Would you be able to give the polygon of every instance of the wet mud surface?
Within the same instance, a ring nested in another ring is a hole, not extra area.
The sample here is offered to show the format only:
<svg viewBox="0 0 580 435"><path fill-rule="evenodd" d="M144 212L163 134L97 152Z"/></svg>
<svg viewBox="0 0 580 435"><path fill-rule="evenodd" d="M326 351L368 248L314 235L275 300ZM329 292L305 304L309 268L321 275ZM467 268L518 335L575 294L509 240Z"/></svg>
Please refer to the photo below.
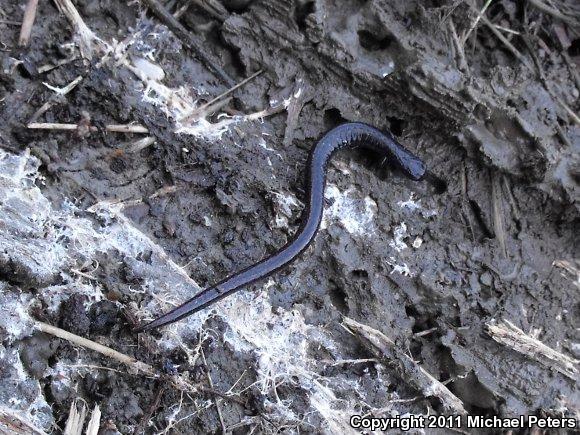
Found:
<svg viewBox="0 0 580 435"><path fill-rule="evenodd" d="M494 2L486 14L491 23L479 21L464 43L453 38L470 30L483 4L439 2L296 0L193 2L178 19L235 82L264 70L197 118L191 113L228 89L181 41L138 2L80 1L73 2L93 36L81 36L52 2L40 2L29 48L17 47L19 26L25 2L2 1L0 140L0 401L2 408L55 434L64 428L72 402L101 408L101 433L122 433L293 432L351 433L347 418L353 414L393 415L455 412L507 416L526 414L578 417L579 301L579 187L578 20L562 21L534 7L507 1ZM299 225L307 152L326 131L344 121L362 121L390 131L448 184L442 193L404 178L378 157L363 151L340 154L330 165L323 222L315 242L294 264L272 277L164 330L136 335L132 328L161 314L216 281L255 262L284 245ZM114 349L154 367L160 377L145 376L110 358L38 331L33 322L42 321ZM392 360L377 358L344 323L346 317L381 332L393 342ZM401 374L396 359L409 357L457 400L454 405ZM48 100L53 103L35 122L80 124L74 131L29 129L28 123ZM140 124L148 133L118 133L105 130L109 124ZM179 389L170 381L177 377L201 388ZM557 2L572 18L574 2ZM78 84L64 96L62 89L80 76ZM173 1L166 6L173 13L184 5ZM491 29L501 32L520 59Z"/></svg>

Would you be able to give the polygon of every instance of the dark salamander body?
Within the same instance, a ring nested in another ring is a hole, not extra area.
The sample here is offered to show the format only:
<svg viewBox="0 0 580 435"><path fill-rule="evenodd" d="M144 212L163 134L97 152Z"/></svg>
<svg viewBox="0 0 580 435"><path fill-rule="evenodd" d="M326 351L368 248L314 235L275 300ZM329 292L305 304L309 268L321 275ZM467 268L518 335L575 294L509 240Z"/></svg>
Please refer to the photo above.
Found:
<svg viewBox="0 0 580 435"><path fill-rule="evenodd" d="M150 330L177 321L202 309L246 286L271 275L297 258L312 242L318 230L323 213L327 165L334 154L339 150L358 147L370 149L381 154L402 171L405 176L416 181L427 179L431 181L434 177L427 171L425 163L397 142L390 133L380 131L374 127L361 123L354 122L343 124L327 132L311 151L308 161L305 206L300 227L292 240L274 254L226 278L217 284L202 291L187 302L140 328L139 331Z"/></svg>

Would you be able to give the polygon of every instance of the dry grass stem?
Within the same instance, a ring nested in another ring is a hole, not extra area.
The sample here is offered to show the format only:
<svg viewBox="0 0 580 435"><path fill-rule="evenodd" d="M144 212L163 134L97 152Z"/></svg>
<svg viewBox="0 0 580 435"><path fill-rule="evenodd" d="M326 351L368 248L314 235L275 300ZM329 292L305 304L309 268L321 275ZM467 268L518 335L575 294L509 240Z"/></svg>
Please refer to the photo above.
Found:
<svg viewBox="0 0 580 435"><path fill-rule="evenodd" d="M76 78L64 87L62 88L48 87L55 92L32 116L28 124L35 122L46 112L52 107L60 102L64 100L64 96L71 92L84 78L81 76L77 76Z"/></svg>
<svg viewBox="0 0 580 435"><path fill-rule="evenodd" d="M466 411L461 400L456 396L444 385L436 379L401 350L397 346L392 340L379 331L366 325L359 323L352 319L345 317L343 323L346 329L358 338L369 351L384 363L393 368L403 380L419 391L427 397L434 397L438 398L447 412L464 415Z"/></svg>
<svg viewBox="0 0 580 435"><path fill-rule="evenodd" d="M204 113L207 113L209 108L215 103L244 85L258 76L263 73L263 70L260 70L230 88L221 94L204 104L181 117L178 121L182 122L186 122L193 121L202 117Z"/></svg>
<svg viewBox="0 0 580 435"><path fill-rule="evenodd" d="M477 16L467 32L466 32L462 38L462 43L461 45L465 46L465 43L473 31L477 26L479 22L485 13L490 4L491 4L492 0L487 0L482 9L479 11Z"/></svg>
<svg viewBox="0 0 580 435"><path fill-rule="evenodd" d="M87 59L91 60L94 53L94 43L101 44L102 42L85 23L77 10L71 0L54 0L55 3L60 12L64 14L73 26L75 32L79 39L79 48L82 56Z"/></svg>
<svg viewBox="0 0 580 435"><path fill-rule="evenodd" d="M503 223L504 221L503 210L502 191L500 182L502 177L491 174L491 196L493 219L493 226L495 235L497 238L504 258L507 258L507 253L505 232Z"/></svg>
<svg viewBox="0 0 580 435"><path fill-rule="evenodd" d="M486 324L486 332L497 342L508 347L551 370L554 370L564 375L574 381L578 381L578 365L580 361L563 354L549 347L540 341L528 335L509 321L504 320L497 322L490 322Z"/></svg>
<svg viewBox="0 0 580 435"><path fill-rule="evenodd" d="M200 60L203 63L227 85L231 87L235 84L232 78L218 65L213 60L204 48L195 40L187 29L173 17L159 1L155 0L141 0L141 2L147 6L187 47L191 49Z"/></svg>
<svg viewBox="0 0 580 435"><path fill-rule="evenodd" d="M492 32L520 62L533 72L532 67L526 59L501 32L501 31L497 29L495 25L484 16L482 16L481 20Z"/></svg>
<svg viewBox="0 0 580 435"><path fill-rule="evenodd" d="M100 427L101 412L99 406L97 405L96 404L91 414L91 417L87 426L86 431L86 435L98 435Z"/></svg>
<svg viewBox="0 0 580 435"><path fill-rule="evenodd" d="M44 123L32 122L27 125L27 128L32 129L53 130L74 131L80 128L78 124L56 123ZM144 134L149 133L148 129L145 126L128 124L129 125L109 125L105 126L105 130L110 132L127 133L135 133ZM99 131L99 128L92 126L88 126L89 131L94 132Z"/></svg>
<svg viewBox="0 0 580 435"><path fill-rule="evenodd" d="M0 407L0 434L21 435L48 435L44 431L36 426L15 410L2 407Z"/></svg>
<svg viewBox="0 0 580 435"><path fill-rule="evenodd" d="M214 396L214 403L216 407L216 411L219 419L222 430L223 435L226 435L227 429L224 421L219 398ZM205 369L208 386L212 389L214 388L213 379L212 381L210 370L206 360L203 348L200 347L200 353Z"/></svg>
<svg viewBox="0 0 580 435"><path fill-rule="evenodd" d="M560 20L574 27L580 26L580 22L577 15L576 17L570 16L563 13L559 10L552 7L546 4L540 0L529 0L530 4L539 10L550 15L555 18Z"/></svg>
<svg viewBox="0 0 580 435"><path fill-rule="evenodd" d="M35 20L38 4L38 0L28 0L25 10L18 42L18 44L22 47L29 45L33 25Z"/></svg>
<svg viewBox="0 0 580 435"><path fill-rule="evenodd" d="M465 73L469 73L469 67L466 59L464 50L464 46L461 42L458 35L452 17L449 21L449 26L451 33L452 39L456 49L458 58L457 61L459 70Z"/></svg>
<svg viewBox="0 0 580 435"><path fill-rule="evenodd" d="M77 406L77 401L73 401L71 404L68 417L63 434L64 435L82 435L82 430L86 416L86 409L85 405L81 401L80 410Z"/></svg>

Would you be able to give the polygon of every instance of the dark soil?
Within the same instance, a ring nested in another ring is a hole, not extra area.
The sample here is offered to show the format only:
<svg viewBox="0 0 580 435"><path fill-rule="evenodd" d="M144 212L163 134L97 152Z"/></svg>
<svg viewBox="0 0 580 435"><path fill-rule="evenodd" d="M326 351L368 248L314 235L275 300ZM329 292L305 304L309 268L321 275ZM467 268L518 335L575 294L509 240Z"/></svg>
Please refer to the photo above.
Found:
<svg viewBox="0 0 580 435"><path fill-rule="evenodd" d="M485 2L447 1L331 0L195 1L178 19L215 63L238 83L260 69L264 72L232 93L229 101L200 121L186 122L177 118L229 89L179 38L138 2L74 0L80 16L99 39L83 59L77 33L52 2L40 2L29 48L18 47L19 22L26 2L0 0L1 57L0 268L0 404L50 432L64 429L72 402L101 407L101 433L203 433L223 431L222 424L237 433L286 431L348 433L348 415L380 412L384 415L443 413L441 400L415 388L390 364L378 361L342 325L343 315L380 331L458 398L469 414L508 416L527 414L578 417L579 302L580 106L578 4L566 0L549 2L565 15L561 20L527 2L494 0L465 42L453 42L470 29ZM325 219L313 246L289 268L172 327L138 336L131 329L192 296L197 290L255 262L284 245L299 225L306 154L325 131L344 121L362 121L390 131L448 184L441 194L424 183L410 182L374 155L364 152L340 154L329 170ZM145 378L105 356L33 330L31 318L49 323L144 361L168 377L177 375L206 387L205 391L181 392L164 379ZM526 337L551 348L557 359L548 364L536 348L526 350L493 340L488 326L509 321ZM27 129L33 114L51 98L55 104L35 122L90 124L96 132ZM104 125L134 123L147 127L149 135L106 132ZM281 104L285 99L289 109L255 120L242 117ZM79 76L83 78L69 94L56 98L52 87L63 88ZM557 370L562 361L573 361L573 377ZM44 73L38 69L73 57L71 61ZM166 6L173 13L187 2L169 1ZM496 24L512 48L490 30ZM145 147L136 142L148 136L155 139Z"/></svg>

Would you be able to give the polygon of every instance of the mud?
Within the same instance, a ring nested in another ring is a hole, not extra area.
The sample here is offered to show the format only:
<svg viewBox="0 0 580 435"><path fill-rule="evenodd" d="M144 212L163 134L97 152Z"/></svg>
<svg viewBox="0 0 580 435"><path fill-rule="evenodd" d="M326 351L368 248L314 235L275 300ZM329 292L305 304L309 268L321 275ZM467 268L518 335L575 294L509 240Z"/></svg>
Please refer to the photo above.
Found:
<svg viewBox="0 0 580 435"><path fill-rule="evenodd" d="M578 221L580 128L570 111L578 114L578 29L533 8L506 1L493 2L486 17L521 34L506 34L523 58L519 59L480 21L460 53L452 35L468 30L478 14L466 2L362 1L223 1L223 8L191 5L179 20L237 82L262 68L264 72L234 92L231 100L202 119L186 120L191 111L228 89L176 37L137 3L74 1L80 15L98 38L83 59L78 48L84 43L52 2L40 2L30 47L17 48L19 27L3 23L0 130L0 266L1 406L51 433L64 429L72 402L100 406L103 432L207 433L229 428L237 433L286 431L349 433L348 415L370 413L380 415L431 414L445 411L441 401L416 389L389 364L376 360L343 325L343 315L378 330L458 398L469 414L511 416L522 414L579 416L580 402L577 385L579 298ZM292 267L162 331L138 335L131 330L232 272L252 264L282 246L297 228L302 206L304 168L308 150L325 131L344 120L362 121L391 131L448 183L443 194L399 176L388 164L367 153L342 154L329 170L325 216L315 243ZM107 357L34 330L35 319L55 325L153 365L163 377L178 375L207 389L185 393L133 371ZM505 320L514 324L527 336L573 362L576 378L548 368L534 348L527 353L493 340L488 325ZM99 129L90 133L26 129L33 114L51 97L56 103L36 121L77 124L83 118ZM105 132L104 125L134 123L147 127L151 142L139 142L145 136ZM0 1L5 20L20 21L24 2ZM66 96L53 95L81 74L83 80ZM37 69L73 57L72 61L42 74ZM169 1L172 12L183 4Z"/></svg>

